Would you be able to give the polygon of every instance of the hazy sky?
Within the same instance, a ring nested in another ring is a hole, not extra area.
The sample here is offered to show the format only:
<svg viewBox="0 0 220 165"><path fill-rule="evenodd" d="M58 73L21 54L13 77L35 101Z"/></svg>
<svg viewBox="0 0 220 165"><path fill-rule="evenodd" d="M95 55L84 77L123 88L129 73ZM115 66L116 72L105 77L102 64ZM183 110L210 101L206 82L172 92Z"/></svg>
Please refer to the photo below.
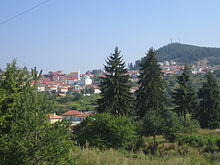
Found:
<svg viewBox="0 0 220 165"><path fill-rule="evenodd" d="M144 56L148 48L152 46L156 49L169 43L172 37L172 42L178 42L203 46L220 47L220 0L52 0L39 7L11 21L4 24L0 24L0 67L4 68L6 64L16 58L20 66L34 67L35 66L45 72L59 70L66 72L81 70L83 72L94 69L103 68L106 59L117 45L121 49L125 62L132 62ZM43 1L44 0L0 0L0 22L25 10Z"/></svg>

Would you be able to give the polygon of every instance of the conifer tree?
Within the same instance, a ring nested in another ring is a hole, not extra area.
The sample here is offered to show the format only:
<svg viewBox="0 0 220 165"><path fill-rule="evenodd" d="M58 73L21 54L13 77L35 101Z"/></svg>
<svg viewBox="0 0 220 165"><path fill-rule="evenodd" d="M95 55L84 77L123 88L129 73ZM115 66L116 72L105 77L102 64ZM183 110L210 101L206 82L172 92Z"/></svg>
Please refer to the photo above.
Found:
<svg viewBox="0 0 220 165"><path fill-rule="evenodd" d="M106 62L106 65L104 66L105 70L105 77L102 78L101 85L100 84L101 90L101 97L98 101L98 105L97 110L100 113L106 112L115 115L128 115L132 114L132 110L133 98L130 93L129 76L125 65L125 61L124 63L120 54L121 53L118 48L119 47L116 47L113 54L110 55Z"/></svg>
<svg viewBox="0 0 220 165"><path fill-rule="evenodd" d="M181 119L183 119L184 122L186 122L186 119L187 113L191 113L196 110L197 106L197 102L195 93L191 85L190 78L191 69L190 68L187 64L186 66L185 64L184 69L181 75L177 77L177 81L179 85L179 86L175 91L173 95L173 101L175 105L175 111Z"/></svg>
<svg viewBox="0 0 220 165"><path fill-rule="evenodd" d="M158 64L156 57L156 53L154 49L150 48L148 52L144 58L142 60L140 64L140 73L139 80L138 85L139 83L139 88L136 93L136 109L137 117L138 119L142 119L148 111L153 110L158 112L163 111L166 101L164 95L164 81L162 78L163 74L162 74L160 66Z"/></svg>
<svg viewBox="0 0 220 165"><path fill-rule="evenodd" d="M199 109L198 113L198 117L200 124L202 128L209 128L213 129L218 128L220 127L220 92L219 85L218 85L216 77L211 73L209 72L207 75L207 82L204 83L202 88L199 90L199 94L198 94L200 101Z"/></svg>

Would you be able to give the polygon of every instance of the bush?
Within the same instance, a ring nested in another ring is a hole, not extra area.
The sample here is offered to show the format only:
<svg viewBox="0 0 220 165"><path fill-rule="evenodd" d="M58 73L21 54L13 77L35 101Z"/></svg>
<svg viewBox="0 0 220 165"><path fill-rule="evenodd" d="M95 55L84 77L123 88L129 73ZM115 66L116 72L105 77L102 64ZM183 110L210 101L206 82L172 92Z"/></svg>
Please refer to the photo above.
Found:
<svg viewBox="0 0 220 165"><path fill-rule="evenodd" d="M217 147L219 140L220 142L220 137L210 136L193 135L192 135L180 135L178 138L178 142L181 144L187 144L197 147L211 146L215 146L216 145Z"/></svg>
<svg viewBox="0 0 220 165"><path fill-rule="evenodd" d="M116 117L112 115L105 113L101 114L99 114L93 115L87 118L79 125L75 128L74 132L76 136L76 139L79 144L83 146L87 143L89 143L89 145L101 148L113 148L120 149L118 148L127 149L132 149L134 146L136 142L137 136L136 137L135 127L132 122L131 118L129 118L125 116L120 116Z"/></svg>
<svg viewBox="0 0 220 165"><path fill-rule="evenodd" d="M216 142L217 147L220 149L220 137Z"/></svg>
<svg viewBox="0 0 220 165"><path fill-rule="evenodd" d="M200 125L198 121L198 120L188 118L186 121L186 122L181 121L183 122L183 126L182 130L183 128L182 132L191 134L197 132L198 132L199 128L200 130Z"/></svg>
<svg viewBox="0 0 220 165"><path fill-rule="evenodd" d="M179 120L175 113L171 111L167 110L165 114L164 115L164 119L163 134L164 138L170 142L175 142L177 138L179 132L181 132L182 128L181 122Z"/></svg>

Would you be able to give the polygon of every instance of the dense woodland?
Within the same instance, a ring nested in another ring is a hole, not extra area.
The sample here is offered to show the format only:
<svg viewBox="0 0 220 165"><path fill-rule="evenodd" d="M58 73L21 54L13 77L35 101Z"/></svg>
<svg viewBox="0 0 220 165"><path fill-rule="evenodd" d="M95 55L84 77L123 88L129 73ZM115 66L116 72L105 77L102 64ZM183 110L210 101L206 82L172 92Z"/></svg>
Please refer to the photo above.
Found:
<svg viewBox="0 0 220 165"><path fill-rule="evenodd" d="M190 65L185 65L185 68L180 75L164 77L162 73L156 57L156 51L151 47L139 63L140 74L138 85L138 90L134 93L129 92L131 85L125 63L121 54L120 50L116 47L114 51L107 59L104 67L105 71L105 76L101 78L100 86L101 90L101 95L84 96L81 94L70 94L65 97L60 97L37 92L35 85L41 73L37 72L36 68L29 71L25 68L18 67L14 61L1 70L0 85L0 162L4 165L16 164L45 165L56 164L60 165L73 164L119 164L123 163L128 164L199 164L218 163L220 155L220 139L219 135L220 121L220 89L218 79L212 72L205 75L191 75ZM50 125L47 114L55 111L59 113L63 112L68 108L83 110L95 110L96 113L88 117L78 125L71 132L69 128L70 122L63 120ZM115 162L111 162L108 157L113 156ZM107 156L102 156L106 153Z"/></svg>

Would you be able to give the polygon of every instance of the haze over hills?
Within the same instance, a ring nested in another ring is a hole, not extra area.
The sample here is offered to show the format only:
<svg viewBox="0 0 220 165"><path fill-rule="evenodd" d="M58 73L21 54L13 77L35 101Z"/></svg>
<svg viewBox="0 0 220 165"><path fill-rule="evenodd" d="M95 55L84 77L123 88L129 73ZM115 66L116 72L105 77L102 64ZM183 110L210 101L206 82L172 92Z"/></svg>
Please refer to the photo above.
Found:
<svg viewBox="0 0 220 165"><path fill-rule="evenodd" d="M159 61L168 61L173 60L179 63L184 63L199 64L204 63L202 64L215 65L220 65L220 48L203 47L191 45L176 43L172 43L158 49L157 52L157 56Z"/></svg>

